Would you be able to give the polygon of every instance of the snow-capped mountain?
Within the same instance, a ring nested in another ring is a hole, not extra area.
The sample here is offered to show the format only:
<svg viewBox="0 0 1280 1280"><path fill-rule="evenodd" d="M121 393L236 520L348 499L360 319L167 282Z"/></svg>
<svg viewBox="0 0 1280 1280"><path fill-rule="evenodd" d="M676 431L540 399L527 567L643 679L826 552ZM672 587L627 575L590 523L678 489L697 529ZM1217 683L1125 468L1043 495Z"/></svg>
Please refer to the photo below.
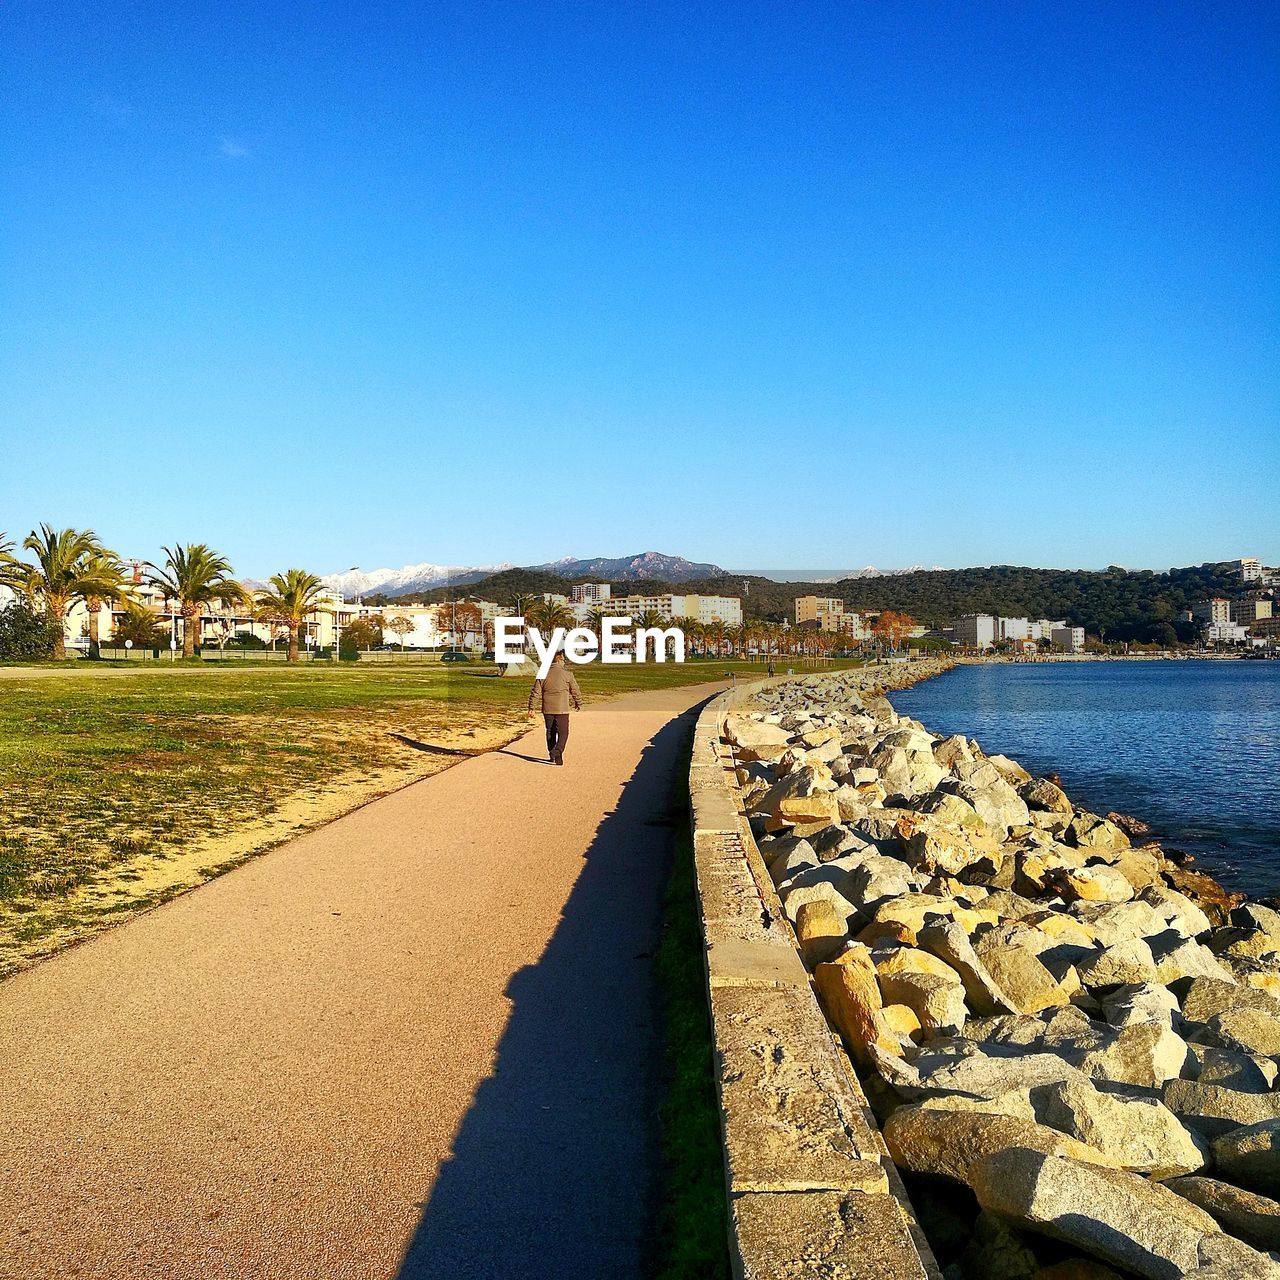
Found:
<svg viewBox="0 0 1280 1280"><path fill-rule="evenodd" d="M679 582L725 575L725 570L713 564L693 562L681 557L650 551L627 557L583 559L570 557L530 567L536 570L553 573L566 578L594 577L606 580L657 580L671 582Z"/></svg>
<svg viewBox="0 0 1280 1280"><path fill-rule="evenodd" d="M349 598L378 593L394 596L429 590L445 585L474 583L487 575L515 567L508 563L485 566L452 566L424 562L396 568L382 568L365 571L357 569L326 575L322 578L323 584Z"/></svg>
<svg viewBox="0 0 1280 1280"><path fill-rule="evenodd" d="M326 575L321 579L326 586L339 592L348 599L378 593L390 596L399 596L447 585L464 585L474 583L492 574L515 568L511 563L476 566L441 565L425 562L396 568L382 568L366 571L357 569ZM591 577L614 581L657 580L677 582L722 575L726 572L714 564L692 562L682 557L653 552L645 552L630 557L582 559L571 557L528 567L533 570L552 573L565 578Z"/></svg>
<svg viewBox="0 0 1280 1280"><path fill-rule="evenodd" d="M862 569L842 575L846 579L871 578L885 576L896 576L918 572L942 571L942 566L928 566L919 564L891 570L881 570L874 566L867 566Z"/></svg>

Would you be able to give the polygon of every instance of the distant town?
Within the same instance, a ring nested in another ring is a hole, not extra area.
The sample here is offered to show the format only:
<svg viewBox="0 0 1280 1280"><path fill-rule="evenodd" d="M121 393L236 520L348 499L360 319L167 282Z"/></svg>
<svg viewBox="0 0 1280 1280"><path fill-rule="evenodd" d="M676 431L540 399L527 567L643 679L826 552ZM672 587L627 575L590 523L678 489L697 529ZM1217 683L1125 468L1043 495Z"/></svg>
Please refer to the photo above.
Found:
<svg viewBox="0 0 1280 1280"><path fill-rule="evenodd" d="M892 630L880 626L884 609L850 609L838 596L800 595L781 630L815 631L830 639L823 649L850 652L891 641L891 647L954 648L964 653L1083 654L1097 641L1065 618L1035 618L966 612L944 627L927 627L898 612ZM349 647L370 652L431 653L451 649L477 653L492 646L493 620L512 612L512 606L471 596L431 604L365 603L328 589L318 596L299 637L304 654L330 653L347 634ZM590 626L605 614L725 632L745 627L741 596L635 592L617 595L609 581L576 583L567 594L546 591L517 600L517 610L556 626ZM179 649L185 622L177 602L148 576L142 561L125 562L126 591L115 599L76 599L64 616L64 632L69 653L86 653L94 636L104 655L127 655L122 638L139 608L155 617L154 645L128 645L128 649ZM1280 647L1280 619L1275 610L1276 574L1251 557L1235 561L1241 588L1235 596L1213 596L1186 609L1178 620L1193 627L1193 643L1209 649L1239 648L1274 654ZM236 650L274 650L285 637L282 625L241 600L207 601L198 620L196 648L210 658ZM757 635L751 649L766 652Z"/></svg>
<svg viewBox="0 0 1280 1280"><path fill-rule="evenodd" d="M8 554L0 574L0 607L24 608L53 628L55 656L142 658L178 654L213 659L266 653L297 658L378 653L483 655L493 648L494 619L519 613L545 632L555 626L599 628L604 616L628 616L647 628L660 623L681 626L695 653L761 655L800 652L815 656L915 649L1029 657L1122 651L1196 650L1272 657L1280 648L1280 619L1274 607L1280 575L1252 556L1218 564L1200 580L1216 590L1202 599L1184 587L1184 606L1155 601L1140 638L1071 616L1038 616L994 609L959 612L946 623L935 605L920 620L902 607L852 607L843 596L808 592L792 597L784 615L775 583L763 617L760 583L725 577L715 582L742 586L743 595L706 591L709 582L688 584L593 580L564 583L565 591L525 590L564 580L523 570L432 592L430 600L351 596L332 583L295 569L272 580L272 591L233 578L229 564L201 544L169 550L166 565L118 558L91 542L61 569L52 560L89 534L43 528L23 545L38 558L34 565ZM967 597L998 602L1001 593L987 584ZM297 578L287 607L279 592L291 575ZM1118 568L1108 572L1111 582L1124 583L1130 575ZM1143 585L1154 576L1145 572L1131 576ZM844 582L837 589L853 591L859 584Z"/></svg>

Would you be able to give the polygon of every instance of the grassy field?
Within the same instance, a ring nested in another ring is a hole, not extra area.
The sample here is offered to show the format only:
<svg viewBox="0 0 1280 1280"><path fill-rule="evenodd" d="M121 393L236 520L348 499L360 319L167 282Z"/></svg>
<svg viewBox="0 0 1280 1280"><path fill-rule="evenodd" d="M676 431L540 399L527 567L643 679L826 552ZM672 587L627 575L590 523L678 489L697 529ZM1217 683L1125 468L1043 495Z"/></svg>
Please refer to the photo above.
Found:
<svg viewBox="0 0 1280 1280"><path fill-rule="evenodd" d="M0 974L182 891L289 837L473 753L503 745L523 730L528 680L498 678L482 667L319 665L219 668L163 664L148 670L81 664L74 670L0 669ZM576 668L588 701L638 689L724 679L725 672L759 673L759 664L699 661L686 664Z"/></svg>

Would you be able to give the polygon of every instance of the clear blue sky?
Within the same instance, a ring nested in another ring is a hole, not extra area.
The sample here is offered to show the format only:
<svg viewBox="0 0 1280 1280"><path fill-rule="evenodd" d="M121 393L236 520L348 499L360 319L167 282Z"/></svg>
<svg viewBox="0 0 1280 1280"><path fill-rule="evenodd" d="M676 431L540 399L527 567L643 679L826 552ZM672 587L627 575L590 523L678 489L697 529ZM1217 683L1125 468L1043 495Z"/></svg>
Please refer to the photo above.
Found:
<svg viewBox="0 0 1280 1280"><path fill-rule="evenodd" d="M295 563L321 571L420 560L469 563L662 550L735 567L1009 563L1164 567L1252 553L1280 560L1280 181L1280 10L1273 4L560 4L12 3L0 13L0 528L23 534L38 520L91 526L123 553L148 555L172 539L209 541L254 575Z"/></svg>

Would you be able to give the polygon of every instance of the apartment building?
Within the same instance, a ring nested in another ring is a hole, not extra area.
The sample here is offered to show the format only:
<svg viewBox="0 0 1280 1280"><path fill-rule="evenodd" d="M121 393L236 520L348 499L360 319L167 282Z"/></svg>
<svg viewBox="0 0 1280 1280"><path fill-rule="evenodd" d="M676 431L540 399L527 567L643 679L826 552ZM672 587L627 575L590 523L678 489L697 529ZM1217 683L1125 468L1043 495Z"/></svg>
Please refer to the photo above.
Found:
<svg viewBox="0 0 1280 1280"><path fill-rule="evenodd" d="M854 640L863 640L871 634L871 626L879 611L866 612L846 611L844 601L840 599L812 596L794 598L796 625L816 624L820 630L842 634Z"/></svg>
<svg viewBox="0 0 1280 1280"><path fill-rule="evenodd" d="M1225 598L1215 597L1208 600L1196 603L1191 610L1193 619L1202 624L1207 625L1231 622L1231 602Z"/></svg>
<svg viewBox="0 0 1280 1280"><path fill-rule="evenodd" d="M1261 582L1264 578L1264 567L1257 558L1245 557L1234 562L1241 579L1244 583Z"/></svg>
<svg viewBox="0 0 1280 1280"><path fill-rule="evenodd" d="M593 605L608 601L611 597L611 584L602 582L577 584L572 587L572 603L576 605Z"/></svg>
<svg viewBox="0 0 1280 1280"><path fill-rule="evenodd" d="M1250 627L1261 621L1272 618L1274 613L1274 602L1271 596L1260 593L1251 593L1232 603L1231 610L1232 621L1246 627Z"/></svg>
<svg viewBox="0 0 1280 1280"><path fill-rule="evenodd" d="M843 600L836 598L828 598L811 595L795 598L794 604L796 626L811 623L821 624L822 617L827 614L843 614L845 610Z"/></svg>
<svg viewBox="0 0 1280 1280"><path fill-rule="evenodd" d="M677 595L668 593L660 595L630 595L623 597L613 597L608 600L609 613L637 617L648 611L656 612L665 619L685 619L708 623L720 622L726 625L740 625L743 620L741 598L691 594Z"/></svg>
<svg viewBox="0 0 1280 1280"><path fill-rule="evenodd" d="M980 650L993 647L997 639L997 619L993 615L979 614L971 614L955 619L953 626L956 644L962 648Z"/></svg>
<svg viewBox="0 0 1280 1280"><path fill-rule="evenodd" d="M1053 628L1049 637L1053 648L1056 652L1071 653L1080 653L1084 651L1085 645L1085 632L1083 627L1072 627L1063 625Z"/></svg>

